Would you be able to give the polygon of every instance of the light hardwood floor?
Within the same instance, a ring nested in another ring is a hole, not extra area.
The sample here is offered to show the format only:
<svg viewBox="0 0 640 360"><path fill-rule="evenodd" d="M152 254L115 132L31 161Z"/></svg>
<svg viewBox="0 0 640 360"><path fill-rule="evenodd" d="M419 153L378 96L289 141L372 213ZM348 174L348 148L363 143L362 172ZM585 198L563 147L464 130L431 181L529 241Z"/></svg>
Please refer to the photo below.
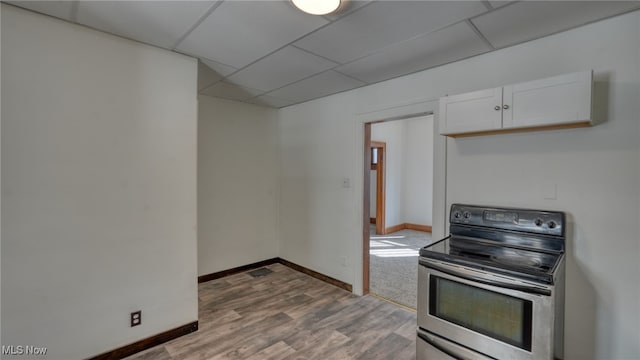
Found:
<svg viewBox="0 0 640 360"><path fill-rule="evenodd" d="M253 278L247 272L199 284L199 330L195 332L128 358L129 360L246 359L252 360L283 359L385 359L415 359L415 340L416 314L370 296L358 297L346 291L279 264L266 266L274 272L263 277Z"/></svg>

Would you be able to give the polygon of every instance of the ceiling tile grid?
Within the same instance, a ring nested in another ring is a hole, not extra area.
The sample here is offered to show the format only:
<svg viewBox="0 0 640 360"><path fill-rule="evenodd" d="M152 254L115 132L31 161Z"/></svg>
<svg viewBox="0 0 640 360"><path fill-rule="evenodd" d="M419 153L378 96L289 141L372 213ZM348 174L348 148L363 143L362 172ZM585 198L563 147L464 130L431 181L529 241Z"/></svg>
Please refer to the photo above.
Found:
<svg viewBox="0 0 640 360"><path fill-rule="evenodd" d="M640 1L520 1L500 8L471 20L476 27L494 47L500 48L524 42L569 29L591 22L635 9L640 8Z"/></svg>
<svg viewBox="0 0 640 360"><path fill-rule="evenodd" d="M265 95L288 100L293 101L297 103L321 97L359 87L365 85L365 83L334 71L330 70L286 86L274 91L268 93Z"/></svg>
<svg viewBox="0 0 640 360"><path fill-rule="evenodd" d="M452 1L350 0L333 15L315 16L302 13L287 0L120 1L55 1L2 1L10 4L117 35L199 58L198 71L198 89L201 94L279 108L460 60L500 48L511 46L640 8L640 1L538 1L472 0Z"/></svg>
<svg viewBox="0 0 640 360"><path fill-rule="evenodd" d="M337 71L369 83L378 82L436 66L486 52L492 50L473 30L466 22L461 22L440 30L402 42L395 43L374 54L336 68Z"/></svg>
<svg viewBox="0 0 640 360"><path fill-rule="evenodd" d="M334 67L338 64L296 48L292 46L287 46L243 69L227 78L229 82L239 85L268 90L272 90Z"/></svg>
<svg viewBox="0 0 640 360"><path fill-rule="evenodd" d="M70 21L74 21L74 17L75 7L77 6L77 2L73 1L33 1L28 0L24 1L3 1L3 2L37 12L45 14L65 20Z"/></svg>
<svg viewBox="0 0 640 360"><path fill-rule="evenodd" d="M200 57L202 57L238 68L242 68L314 30L328 23L328 20L321 17L304 14L285 1L233 1L222 3L203 21L177 46L177 50Z"/></svg>
<svg viewBox="0 0 640 360"><path fill-rule="evenodd" d="M506 1L499 0L495 1L488 1L492 8L496 9L503 6L507 5L510 3L515 2L513 1Z"/></svg>
<svg viewBox="0 0 640 360"><path fill-rule="evenodd" d="M100 30L161 47L171 49L176 43L203 15L216 1L78 1L77 22L84 25Z"/></svg>
<svg viewBox="0 0 640 360"><path fill-rule="evenodd" d="M383 1L371 4L311 34L296 42L296 46L340 63L345 63L370 54L381 48L400 41L435 30L487 11L486 7L479 1Z"/></svg>
<svg viewBox="0 0 640 360"><path fill-rule="evenodd" d="M204 89L212 85L222 79L223 77L215 71L201 61L198 61L198 69L197 86L199 91Z"/></svg>
<svg viewBox="0 0 640 360"><path fill-rule="evenodd" d="M223 77L225 77L237 71L238 69L228 65L220 63L204 58L203 59L202 57L198 59L205 65L217 74Z"/></svg>

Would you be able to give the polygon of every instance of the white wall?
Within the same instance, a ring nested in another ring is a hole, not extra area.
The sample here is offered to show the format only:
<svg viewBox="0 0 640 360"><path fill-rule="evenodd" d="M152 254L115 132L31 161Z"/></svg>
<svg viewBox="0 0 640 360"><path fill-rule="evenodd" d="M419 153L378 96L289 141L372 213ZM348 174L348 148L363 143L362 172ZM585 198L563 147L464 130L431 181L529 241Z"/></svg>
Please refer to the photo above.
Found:
<svg viewBox="0 0 640 360"><path fill-rule="evenodd" d="M363 164L355 165L355 150L358 146L353 142L354 124L349 118L354 112L354 105L347 96L333 96L280 110L279 118L280 184L279 218L280 240L280 257L352 284L352 260L350 254L353 241L361 238L362 226L354 207L359 205L355 202L357 182L355 172L359 171L362 180ZM350 178L351 188L343 188L344 177ZM346 264L342 262L342 257L346 257Z"/></svg>
<svg viewBox="0 0 640 360"><path fill-rule="evenodd" d="M405 223L424 225L432 225L432 217L433 155L433 116L423 116L415 118L373 124L371 128L371 137L372 141L386 142L386 158L385 165L386 183L385 226L389 227ZM371 181L371 189L375 190L375 181ZM370 202L375 204L375 192ZM375 217L375 206L372 205L373 217Z"/></svg>
<svg viewBox="0 0 640 360"><path fill-rule="evenodd" d="M277 225L277 111L274 109L204 96L199 96L198 152L198 275L203 275L243 265L278 256Z"/></svg>
<svg viewBox="0 0 640 360"><path fill-rule="evenodd" d="M2 119L1 108L2 96L1 85L0 88L0 159L2 158L1 153L1 137ZM2 196L2 192L0 191L0 250L2 247L2 229L1 212ZM0 38L1 40L2 26L2 11L3 7L0 6ZM0 70L2 67L2 48L0 45ZM1 285L0 288L0 310L2 307L2 296ZM2 266L1 261L2 257L0 253L0 279L2 278L1 273ZM0 165L0 189L2 188L1 173L3 172ZM0 345L3 344L2 339L2 332L0 328ZM0 311L0 324L2 324L2 311ZM0 85L2 81L2 71L0 71Z"/></svg>
<svg viewBox="0 0 640 360"><path fill-rule="evenodd" d="M386 194L385 201L385 226L389 227L404 223L404 203L403 188L405 168L406 127L404 121L391 121L387 122L373 124L371 128L371 141L378 141L386 143L385 176L385 190ZM375 189L375 181L369 185Z"/></svg>
<svg viewBox="0 0 640 360"><path fill-rule="evenodd" d="M592 128L522 134L498 135L447 141L447 204L434 213L434 235L443 231L443 224L435 220L443 218L449 204L455 201L502 206L516 206L562 210L567 212L572 223L568 242L566 324L565 336L566 359L634 359L640 354L640 281L640 227L640 120L640 12L634 12L552 36L389 81L282 109L280 115L280 139L282 188L280 214L282 255L290 260L354 284L360 281L362 190L362 115L407 104L435 99L445 94L454 94L589 69L595 69L596 114L607 121ZM341 177L351 177L353 188L345 189L340 186ZM557 200L545 200L544 196L557 185ZM348 253L347 266L340 266L339 256Z"/></svg>
<svg viewBox="0 0 640 360"><path fill-rule="evenodd" d="M432 226L433 186L433 116L426 116L417 118L402 120L405 124L405 168L403 180L403 218L406 223Z"/></svg>
<svg viewBox="0 0 640 360"><path fill-rule="evenodd" d="M91 30L2 4L2 345L31 345L48 347L47 359L81 359L104 352L197 320L196 155L197 98L196 93L196 62L191 58ZM129 313L142 309L142 326L129 328Z"/></svg>

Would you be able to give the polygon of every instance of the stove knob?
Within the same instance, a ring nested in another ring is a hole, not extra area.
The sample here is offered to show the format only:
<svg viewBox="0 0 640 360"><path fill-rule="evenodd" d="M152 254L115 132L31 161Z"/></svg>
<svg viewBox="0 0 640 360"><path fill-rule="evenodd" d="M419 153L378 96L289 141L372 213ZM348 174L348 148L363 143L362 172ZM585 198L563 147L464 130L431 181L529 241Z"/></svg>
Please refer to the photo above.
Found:
<svg viewBox="0 0 640 360"><path fill-rule="evenodd" d="M469 211L465 211L463 215L465 219L469 219L471 217L471 213Z"/></svg>
<svg viewBox="0 0 640 360"><path fill-rule="evenodd" d="M461 218L461 213L459 211L455 211L453 215L455 219L457 219Z"/></svg>
<svg viewBox="0 0 640 360"><path fill-rule="evenodd" d="M548 223L548 227L551 229L553 229L557 227L557 226L556 222L552 221L549 221Z"/></svg>
<svg viewBox="0 0 640 360"><path fill-rule="evenodd" d="M542 226L543 222L543 220L539 218L534 220L534 224L539 227Z"/></svg>

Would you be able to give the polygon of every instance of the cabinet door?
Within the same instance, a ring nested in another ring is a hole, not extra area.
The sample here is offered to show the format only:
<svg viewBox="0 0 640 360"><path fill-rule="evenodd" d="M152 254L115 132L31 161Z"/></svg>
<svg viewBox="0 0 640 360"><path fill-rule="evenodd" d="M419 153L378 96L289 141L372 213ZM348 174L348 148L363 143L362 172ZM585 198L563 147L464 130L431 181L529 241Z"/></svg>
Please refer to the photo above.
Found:
<svg viewBox="0 0 640 360"><path fill-rule="evenodd" d="M587 71L548 78L504 87L503 100L503 128L522 128L542 126L564 125L574 123L591 123L591 115L592 71Z"/></svg>
<svg viewBox="0 0 640 360"><path fill-rule="evenodd" d="M494 88L457 95L444 97L440 99L440 117L439 122L440 134L445 135L479 132L500 129L502 126L502 88Z"/></svg>

